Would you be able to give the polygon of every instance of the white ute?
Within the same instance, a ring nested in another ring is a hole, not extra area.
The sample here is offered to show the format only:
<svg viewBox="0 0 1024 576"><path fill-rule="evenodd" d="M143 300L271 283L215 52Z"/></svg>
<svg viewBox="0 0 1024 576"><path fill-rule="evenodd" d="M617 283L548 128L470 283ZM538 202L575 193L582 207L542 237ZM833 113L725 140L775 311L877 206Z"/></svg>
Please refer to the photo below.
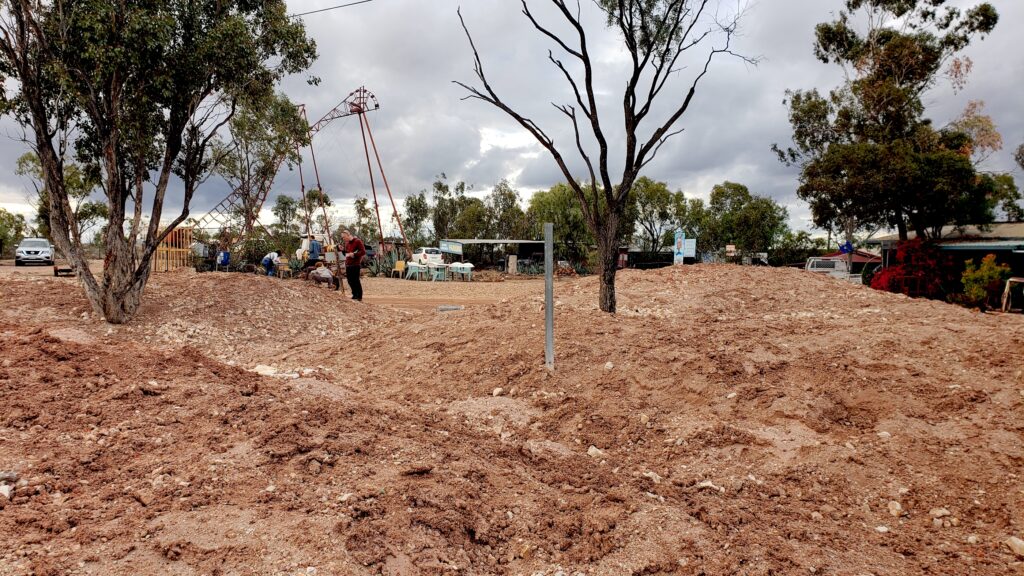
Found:
<svg viewBox="0 0 1024 576"><path fill-rule="evenodd" d="M811 257L806 261L805 270L813 273L822 274L826 274L836 279L858 283L863 282L860 275L851 274L846 258L824 257Z"/></svg>

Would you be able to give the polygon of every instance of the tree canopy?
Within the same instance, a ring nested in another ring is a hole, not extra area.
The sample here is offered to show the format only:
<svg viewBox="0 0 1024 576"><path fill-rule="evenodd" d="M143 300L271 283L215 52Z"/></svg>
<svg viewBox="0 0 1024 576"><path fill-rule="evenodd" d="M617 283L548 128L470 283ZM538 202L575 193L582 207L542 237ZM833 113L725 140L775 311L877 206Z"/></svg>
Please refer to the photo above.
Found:
<svg viewBox="0 0 1024 576"><path fill-rule="evenodd" d="M0 108L32 131L32 144L41 164L50 202L50 230L56 245L68 256L94 309L111 322L125 322L137 311L150 269L150 261L160 241L188 217L191 198L211 169L210 144L218 130L230 120L240 100L256 106L272 97L274 85L285 75L305 71L315 57L315 44L307 38L301 21L288 17L284 0L135 0L47 3L13 0L4 3L0 39L0 75L13 86L0 100ZM100 184L107 201L109 224L106 235L103 278L98 280L89 269L74 222L62 165L71 151L86 170L102 174ZM178 177L184 190L182 208L165 226L164 203L172 174Z"/></svg>
<svg viewBox="0 0 1024 576"><path fill-rule="evenodd" d="M799 196L810 203L816 226L844 230L850 239L856 230L891 225L906 239L908 227L925 237L949 223L992 221L991 202L978 182L969 159L972 150L992 147L995 143L976 107L947 129L936 130L924 115L923 93L935 85L944 66L950 63L953 78L962 84L970 63L954 58L976 37L990 33L999 19L993 6L985 2L967 10L947 5L946 0L847 0L837 19L817 26L814 53L822 62L838 64L847 72L847 81L824 98L817 90L786 92L794 146L785 150L773 146L783 162L801 166ZM856 22L868 22L867 30L857 30Z"/></svg>

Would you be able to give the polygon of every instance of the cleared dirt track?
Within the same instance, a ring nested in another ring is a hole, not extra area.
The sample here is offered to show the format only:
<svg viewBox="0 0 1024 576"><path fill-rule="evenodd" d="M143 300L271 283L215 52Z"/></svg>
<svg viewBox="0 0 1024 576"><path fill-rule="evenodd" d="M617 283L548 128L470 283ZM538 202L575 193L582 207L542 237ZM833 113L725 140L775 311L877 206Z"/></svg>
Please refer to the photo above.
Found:
<svg viewBox="0 0 1024 576"><path fill-rule="evenodd" d="M0 471L14 470L20 478L10 498L0 497L0 574L557 574L1009 574L1024 568L1005 540L1024 536L1024 317L981 314L935 302L916 301L791 270L698 266L619 275L619 315L597 313L595 279L561 280L556 284L556 372L543 370L542 284L536 281L435 284L368 278L364 303L300 283L245 275L177 273L153 276L141 314L127 326L108 326L92 315L73 280L1 274ZM466 309L439 313L436 305L451 303Z"/></svg>

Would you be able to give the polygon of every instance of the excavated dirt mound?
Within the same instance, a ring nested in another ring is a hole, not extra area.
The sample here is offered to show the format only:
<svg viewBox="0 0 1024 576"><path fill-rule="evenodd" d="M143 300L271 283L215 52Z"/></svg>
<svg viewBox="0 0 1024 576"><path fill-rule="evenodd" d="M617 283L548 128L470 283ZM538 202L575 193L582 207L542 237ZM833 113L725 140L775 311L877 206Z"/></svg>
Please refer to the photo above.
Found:
<svg viewBox="0 0 1024 576"><path fill-rule="evenodd" d="M913 300L791 270L698 266L618 275L619 315L597 313L595 279L561 279L556 285L556 371L544 370L542 286L534 282L461 285L451 290L467 307L447 312L350 302L334 292L254 276L179 273L154 276L139 318L127 326L107 326L92 316L72 279L0 279L5 304L0 314L0 480L11 490L0 502L0 574L752 574L1007 574L1024 568L1006 540L1023 536L1024 317L982 314L939 303ZM373 280L366 287L415 299L428 289L423 283Z"/></svg>

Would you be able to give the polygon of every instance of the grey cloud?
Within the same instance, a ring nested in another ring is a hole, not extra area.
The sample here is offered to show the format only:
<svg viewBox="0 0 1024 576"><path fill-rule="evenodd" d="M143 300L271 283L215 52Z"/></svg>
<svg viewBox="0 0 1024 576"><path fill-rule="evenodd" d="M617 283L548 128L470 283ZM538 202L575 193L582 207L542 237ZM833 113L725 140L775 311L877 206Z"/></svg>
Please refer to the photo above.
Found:
<svg viewBox="0 0 1024 576"><path fill-rule="evenodd" d="M547 152L531 157L540 147L493 147L481 153L481 132L523 134L523 130L493 107L476 100L461 100L467 94L452 79L475 85L471 53L455 12L460 0L377 0L369 3L304 18L310 34L317 40L321 57L309 73L323 78L320 87L310 87L302 75L287 79L281 88L295 101L307 104L311 120L319 117L357 86L364 85L378 96L382 108L369 117L393 193L400 198L428 187L438 173L446 172L450 180L464 180L485 192L501 179L519 173L512 185L522 189L544 189L565 179ZM792 225L806 229L807 208L795 198L797 172L780 164L768 148L773 143L788 144L791 132L782 102L785 90L817 88L826 93L843 79L840 68L818 62L812 54L814 24L831 19L841 6L841 0L761 0L751 4L734 47L739 53L763 58L756 68L730 58L716 59L678 127L686 130L668 142L645 173L693 196L706 196L712 184L726 180L742 181L756 193L769 195L788 206ZM490 79L505 100L543 127L565 153L575 174L585 174L576 154L571 124L550 105L574 101L565 80L546 58L554 43L538 34L519 12L519 3L479 0L460 3ZM1019 113L1021 98L1017 80L1024 75L1024 54L1018 48L1014 23L1024 21L1024 3L1014 0L994 0L1003 20L990 37L967 50L976 67L966 90L956 95L942 84L929 94L930 114L940 126L957 115L970 99L983 99L1003 134L1007 147L985 165L990 170L1013 170L1012 149L1024 140L1024 122ZM358 122L352 119L328 126L314 141L322 182L329 193L344 203L369 189ZM591 45L600 62L596 70L602 111L613 158L622 158L621 93L626 63L612 49L619 40L584 1ZM696 52L671 84L651 114L652 121L664 117L680 101L702 56ZM22 145L0 139L0 186L22 188L12 169ZM208 209L229 191L213 177L196 198L193 213ZM298 193L298 173L281 171L271 195ZM547 1L533 0L529 3L543 22L557 22ZM295 11L331 4L291 2ZM0 130L11 128L10 119L3 119ZM307 155L304 173L312 174ZM555 55L574 65L556 49Z"/></svg>

